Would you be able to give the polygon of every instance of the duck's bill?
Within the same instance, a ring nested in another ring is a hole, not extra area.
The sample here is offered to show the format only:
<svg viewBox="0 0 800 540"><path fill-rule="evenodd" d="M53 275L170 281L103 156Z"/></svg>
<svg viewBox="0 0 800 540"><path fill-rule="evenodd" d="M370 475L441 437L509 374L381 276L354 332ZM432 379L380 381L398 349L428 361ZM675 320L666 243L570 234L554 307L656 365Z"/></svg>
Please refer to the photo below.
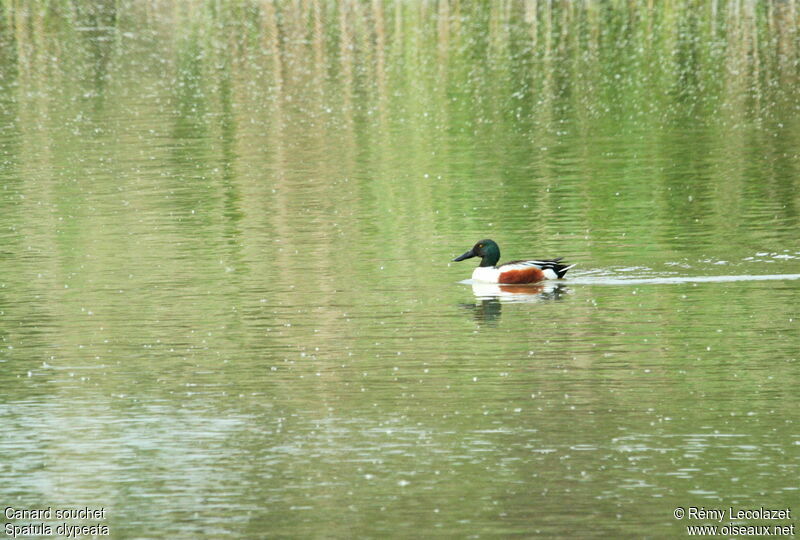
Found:
<svg viewBox="0 0 800 540"><path fill-rule="evenodd" d="M476 256L476 255L473 250L471 250L466 252L460 256L452 260L455 262L460 261L471 258Z"/></svg>

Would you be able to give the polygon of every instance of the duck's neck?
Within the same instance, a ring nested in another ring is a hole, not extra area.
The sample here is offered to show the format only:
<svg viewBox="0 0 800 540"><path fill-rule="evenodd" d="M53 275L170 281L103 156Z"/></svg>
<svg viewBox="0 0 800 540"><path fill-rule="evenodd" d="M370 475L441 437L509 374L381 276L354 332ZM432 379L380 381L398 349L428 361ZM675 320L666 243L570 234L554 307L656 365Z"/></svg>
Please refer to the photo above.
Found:
<svg viewBox="0 0 800 540"><path fill-rule="evenodd" d="M498 245L490 245L485 247L485 253L479 266L482 267L490 267L496 265L500 258L500 251Z"/></svg>

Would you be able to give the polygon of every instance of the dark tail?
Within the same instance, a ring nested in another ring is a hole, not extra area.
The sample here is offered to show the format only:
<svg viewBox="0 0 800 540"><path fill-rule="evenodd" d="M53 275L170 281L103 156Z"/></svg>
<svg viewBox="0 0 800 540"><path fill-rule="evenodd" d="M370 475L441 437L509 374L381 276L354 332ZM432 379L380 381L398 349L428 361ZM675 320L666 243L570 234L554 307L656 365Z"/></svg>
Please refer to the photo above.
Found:
<svg viewBox="0 0 800 540"><path fill-rule="evenodd" d="M560 261L564 258L559 256L559 258L548 260L537 260L533 261L543 270L549 269L555 272L559 280L564 277L568 270L575 266L575 264L561 264Z"/></svg>
<svg viewBox="0 0 800 540"><path fill-rule="evenodd" d="M575 266L577 263L573 264L567 265L558 264L554 265L553 268L557 275L559 279L563 279L568 270Z"/></svg>

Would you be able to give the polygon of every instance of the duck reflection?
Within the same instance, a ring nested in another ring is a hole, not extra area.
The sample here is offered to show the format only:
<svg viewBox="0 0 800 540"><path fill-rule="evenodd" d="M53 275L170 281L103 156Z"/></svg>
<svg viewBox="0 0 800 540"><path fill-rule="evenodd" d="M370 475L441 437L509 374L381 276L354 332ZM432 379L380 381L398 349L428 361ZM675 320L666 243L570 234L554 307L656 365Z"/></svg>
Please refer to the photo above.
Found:
<svg viewBox="0 0 800 540"><path fill-rule="evenodd" d="M461 307L472 312L475 320L479 325L487 325L492 326L496 325L502 312L502 306L498 298L496 298L480 299L477 303L462 303Z"/></svg>
<svg viewBox="0 0 800 540"><path fill-rule="evenodd" d="M566 286L560 283L514 284L503 284L472 282L471 285L474 295L480 299L495 299L505 302L537 303L543 301L558 300L568 292Z"/></svg>
<svg viewBox="0 0 800 540"><path fill-rule="evenodd" d="M462 307L471 311L476 321L480 324L496 325L501 315L503 303L536 303L560 300L568 291L567 287L562 284L554 283L527 285L513 285L472 282L471 287L478 302L471 304L462 304Z"/></svg>

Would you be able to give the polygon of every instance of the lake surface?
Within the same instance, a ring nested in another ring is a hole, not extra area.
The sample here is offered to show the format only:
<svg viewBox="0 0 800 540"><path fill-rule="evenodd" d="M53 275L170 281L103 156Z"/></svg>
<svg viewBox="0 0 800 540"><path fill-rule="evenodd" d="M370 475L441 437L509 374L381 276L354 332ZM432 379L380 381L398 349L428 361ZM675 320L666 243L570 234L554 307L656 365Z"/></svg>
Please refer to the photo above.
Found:
<svg viewBox="0 0 800 540"><path fill-rule="evenodd" d="M637 3L492 2L308 2L68 2L0 6L0 508L106 508L105 520L71 520L69 524L105 524L117 538L686 536L686 526L706 522L673 517L675 507L800 509L800 58L795 2L665 3L652 12ZM484 237L498 241L505 259L564 257L576 265L561 283L519 290L474 286L468 281L476 261L449 262ZM2 517L4 527L40 521ZM791 525L785 520L734 522Z"/></svg>

